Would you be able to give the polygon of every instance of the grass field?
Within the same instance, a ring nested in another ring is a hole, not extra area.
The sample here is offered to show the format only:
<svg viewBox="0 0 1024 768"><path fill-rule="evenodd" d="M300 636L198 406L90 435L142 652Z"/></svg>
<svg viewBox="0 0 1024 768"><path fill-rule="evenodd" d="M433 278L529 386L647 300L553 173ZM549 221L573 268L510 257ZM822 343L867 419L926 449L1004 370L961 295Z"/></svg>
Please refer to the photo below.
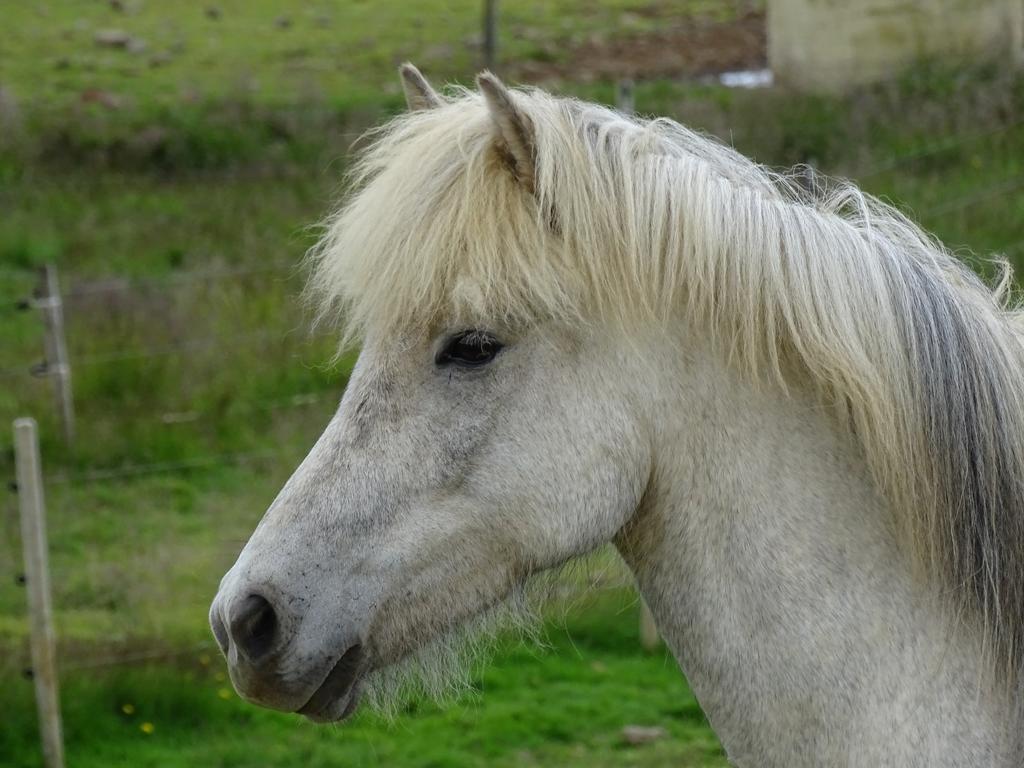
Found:
<svg viewBox="0 0 1024 768"><path fill-rule="evenodd" d="M551 612L542 649L507 638L475 680L475 694L446 709L418 703L390 724L365 713L345 728L321 728L245 705L230 690L206 629L206 608L222 573L334 408L352 359L332 363L333 339L311 334L297 297L303 281L295 266L338 193L349 144L362 129L401 107L393 65L410 57L435 77L469 83L479 55L477 2L397 2L309 3L288 14L272 3L229 1L176 7L138 0L117 3L64 1L6 7L3 17L12 33L0 37L0 421L33 414L42 429L69 766L307 766L725 765L716 742L671 658L638 650L635 598L613 565L611 583ZM641 76L636 94L640 112L673 115L774 166L802 162L858 179L867 190L892 199L970 260L996 251L1024 264L1024 79L1003 71L957 71L932 64L841 98L800 96L780 90L733 91L681 77ZM763 10L763 3L692 0L681 3L561 0L503 5L501 49L508 73L550 72L550 88L608 102L613 84L595 72L561 75L582 47L723 23ZM0 505L0 766L40 766L27 662L15 496ZM57 263L63 278L80 437L72 449L61 442L48 383L25 374L42 352L39 316L14 307L34 289L36 266ZM627 724L661 726L667 735L639 748L626 745L620 733ZM0 473L13 477L9 431L0 429ZM125 31L125 46L97 45L97 32Z"/></svg>
<svg viewBox="0 0 1024 768"><path fill-rule="evenodd" d="M261 711L236 699L213 652L199 652L179 658L176 665L112 671L72 671L65 674L64 695L68 750L76 766L291 766L492 766L725 766L725 762L699 708L669 657L662 653L646 655L636 651L636 601L628 591L605 592L597 602L585 601L547 629L545 649L535 649L510 640L499 646L496 661L475 678L472 693L444 709L426 704L411 706L392 723L364 713L342 728L316 727L292 717ZM6 686L0 696L6 723L0 734L0 755L15 757L4 765L31 765L35 741L32 706L23 691ZM648 744L630 746L621 735L627 724L662 727L666 735Z"/></svg>
<svg viewBox="0 0 1024 768"><path fill-rule="evenodd" d="M246 99L293 105L297 99L350 106L364 101L376 107L382 92L397 96L400 89L390 73L404 60L413 60L439 77L464 80L479 63L481 3L476 0L428 0L416 3L317 0L292 7L266 0L227 0L186 4L171 15L159 2L81 3L64 0L7 8L6 19L14 33L0 42L1 76L19 98L45 99L51 106L80 100L83 90L103 90L135 103ZM524 62L570 60L575 47L586 41L642 34L679 21L725 22L749 11L763 9L763 0L686 0L670 3L641 0L527 0L500 4L500 42L503 61L514 67ZM127 40L103 44L98 40L111 31L123 32Z"/></svg>

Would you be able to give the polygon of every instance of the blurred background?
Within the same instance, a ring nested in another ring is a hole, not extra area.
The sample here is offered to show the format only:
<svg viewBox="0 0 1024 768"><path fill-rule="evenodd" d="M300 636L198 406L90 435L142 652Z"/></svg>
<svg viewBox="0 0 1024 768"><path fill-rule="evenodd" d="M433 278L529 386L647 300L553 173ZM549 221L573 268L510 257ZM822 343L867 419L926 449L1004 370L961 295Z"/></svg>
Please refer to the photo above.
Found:
<svg viewBox="0 0 1024 768"><path fill-rule="evenodd" d="M296 298L303 281L296 264L317 235L313 225L336 203L352 146L362 132L403 107L395 66L410 59L435 83L464 83L487 63L504 78L653 115L667 115L714 135L768 166L802 164L847 177L904 209L978 267L995 252L1018 264L1024 256L1024 80L1021 70L1024 0L527 0L522 2L361 0L161 2L152 0L6 1L0 10L0 475L6 480L0 522L0 766L42 766L33 688L11 421L29 415L39 420L65 745L69 766L724 766L726 761L673 659L656 643L641 641L641 608L628 576L609 552L559 578L539 647L508 637L475 678L473 694L446 708L415 702L392 724L365 712L340 730L261 710L237 700L206 626L206 610L220 577L334 409L352 360L330 364L335 339L313 334Z"/></svg>

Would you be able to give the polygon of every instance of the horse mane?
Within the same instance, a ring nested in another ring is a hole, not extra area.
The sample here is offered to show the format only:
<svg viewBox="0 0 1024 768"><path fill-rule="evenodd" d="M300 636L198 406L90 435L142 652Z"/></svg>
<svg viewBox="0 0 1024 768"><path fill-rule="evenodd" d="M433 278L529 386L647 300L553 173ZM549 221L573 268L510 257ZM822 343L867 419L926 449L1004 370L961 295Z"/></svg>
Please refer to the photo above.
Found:
<svg viewBox="0 0 1024 768"><path fill-rule="evenodd" d="M481 322L512 325L550 319L574 323L688 322L699 328L746 370L784 382L795 364L838 407L860 441L876 481L887 496L916 563L963 606L980 612L987 639L1002 660L1019 671L1024 653L1024 389L1021 312L1007 305L1011 275L1007 264L995 291L904 215L846 182L820 180L810 185L761 167L731 149L666 119L636 120L601 107L528 89L512 91L516 106L529 119L536 165L532 189L518 182L498 148L483 96L460 89L438 108L409 112L378 129L351 173L351 191L311 254L310 291L323 317L342 317L349 341L369 332Z"/></svg>

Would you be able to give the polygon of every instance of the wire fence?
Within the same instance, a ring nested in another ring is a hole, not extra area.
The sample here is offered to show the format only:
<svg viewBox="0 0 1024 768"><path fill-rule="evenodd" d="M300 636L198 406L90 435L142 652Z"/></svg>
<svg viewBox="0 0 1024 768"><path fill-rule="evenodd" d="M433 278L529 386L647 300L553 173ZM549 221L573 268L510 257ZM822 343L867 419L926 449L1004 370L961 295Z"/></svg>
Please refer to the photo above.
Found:
<svg viewBox="0 0 1024 768"><path fill-rule="evenodd" d="M149 277L96 277L87 281L81 277L72 276L70 281L73 287L63 292L64 299L68 299L97 294L106 294L119 289L171 288L177 285L188 285L196 283L206 283L255 275L276 273L290 276L298 274L301 270L301 264L293 262L280 262L275 264L242 266L213 270L196 270Z"/></svg>
<svg viewBox="0 0 1024 768"><path fill-rule="evenodd" d="M83 660L74 660L61 664L61 671L66 672L89 670L119 666L158 662L165 662L193 656L207 652L219 652L214 641L204 641L182 649L164 649L130 652Z"/></svg>
<svg viewBox="0 0 1024 768"><path fill-rule="evenodd" d="M853 176L861 181L872 178L886 172L909 166L915 163L977 143L996 136L1004 135L1019 128L1024 128L1024 117L985 130L932 142L918 148L863 167L854 171Z"/></svg>
<svg viewBox="0 0 1024 768"><path fill-rule="evenodd" d="M173 462L152 462L97 469L91 469L73 473L60 473L52 475L47 479L47 483L60 485L89 483L99 481L122 480L146 475L176 473L190 470L248 464L289 455L291 451L281 450L267 450L255 452L218 454Z"/></svg>
<svg viewBox="0 0 1024 768"><path fill-rule="evenodd" d="M293 261L280 261L268 264L242 265L213 269L201 269L146 277L115 275L89 277L82 275L64 275L61 297L64 301L138 290L175 291L178 287L232 280L258 275L275 274L290 278L301 273L301 264ZM94 352L73 356L73 367L99 366L125 361L171 357L201 350L214 352L286 339L290 333L294 339L299 332L260 329L230 336L203 336L187 338L148 347L119 349L106 352ZM893 170L1024 128L1024 119L1011 121L993 128L932 142L866 167L854 173L854 177L862 181ZM927 215L936 216L961 211L1024 188L1024 175L1017 175L965 194L940 201L926 210ZM0 368L0 379L9 380L47 373L45 366L35 361ZM196 420L201 416L187 410L161 414L162 423L177 423ZM2 308L6 314L38 307L38 299L24 297ZM33 268L3 268L0 276L27 278L35 274ZM1018 240L996 250L997 254L1014 255L1024 250L1024 240ZM295 341L309 343L323 334L308 333ZM291 407L287 404L276 407Z"/></svg>
<svg viewBox="0 0 1024 768"><path fill-rule="evenodd" d="M179 460L134 462L53 472L45 480L49 487L78 490L95 483L121 483L159 475L176 475L225 467L254 466L278 459L294 458L295 450L279 447L262 450L215 452ZM263 275L278 275L287 280L300 273L301 266L291 261L187 271L144 277L117 275L100 276L66 275L60 297L65 301L126 291L169 292L185 287ZM230 336L197 336L148 347L130 348L72 356L71 367L103 366L125 361L161 358L202 350L228 355L240 347L295 338L297 330L260 329ZM987 130L935 142L868 166L852 175L861 181L1024 128L1024 120L1018 120ZM1024 174L1003 179L966 194L944 199L928 209L928 215L944 215L980 205L997 197L1024 189ZM231 406L237 411L290 411L336 400L339 392L311 391L289 396L252 400ZM89 659L65 665L65 669L85 669L160 660L212 649L213 643L203 643L185 650L121 653L108 657ZM208 415L194 409L160 411L152 417L154 424L167 426L204 420ZM32 374L32 364L0 368L0 378L11 379ZM28 283L34 269L0 269L0 277ZM38 308L38 300L27 298L0 308L4 314ZM997 253L1009 255L1024 252L1024 238L1006 243ZM322 334L305 334L304 342L321 338Z"/></svg>
<svg viewBox="0 0 1024 768"><path fill-rule="evenodd" d="M97 353L76 356L73 361L75 367L87 367L125 361L169 357L199 350L232 350L242 346L254 345L262 342L283 341L298 334L298 331L258 330L230 336L213 336L188 338L176 342L150 347ZM46 363L35 362L0 369L0 377L11 378L45 374L47 370ZM305 343L310 343L316 340L326 338L326 332L313 333L303 334Z"/></svg>
<svg viewBox="0 0 1024 768"><path fill-rule="evenodd" d="M290 261L264 264L247 264L143 276L67 274L57 301L68 305L89 306L89 300L134 292L154 295L256 277L269 277L283 281L298 277L302 266ZM50 473L45 485L68 495L95 484L126 483L154 476L181 476L226 467L251 467L295 456L295 448L277 446L249 451L218 451L167 461L133 461L74 469L66 467ZM70 364L74 369L104 367L126 362L160 360L200 352L228 357L242 348L277 342L309 343L322 338L323 334L301 334L295 329L261 328L229 335L202 334L146 345L145 341L121 348L92 350L72 355ZM850 175L863 182L1003 137L1023 127L1024 118L973 133L949 137L863 166ZM113 643L96 655L80 657L69 653L60 665L64 672L86 671L120 666L171 661L216 651L216 644L209 640L176 648L128 649ZM1024 188L1024 174L1000 179L965 193L937 201L926 210L927 216L943 216L971 209ZM268 411L289 413L335 401L339 393L326 391L307 391L287 396L253 399L231 404L231 413ZM179 410L156 410L150 418L155 428L206 421L211 414L187 407ZM53 371L53 365L43 361L0 368L0 379L12 381ZM0 305L3 322L26 310L43 309L42 300L25 298ZM33 268L0 269L0 279L19 289L34 278ZM996 252L1008 255L1024 252L1024 238L1007 243ZM621 586L619 579L608 580L615 586Z"/></svg>
<svg viewBox="0 0 1024 768"><path fill-rule="evenodd" d="M308 351L327 338L326 332L306 332L276 313L269 322L276 326L239 333L193 336L147 347L136 338L141 331L163 333L162 324L149 325L150 316L164 305L152 303L154 296L173 292L182 287L268 274L288 276L296 271L295 263L278 263L199 270L149 278L109 276L97 281L83 281L78 275L64 281L59 295L25 297L16 308L24 312L38 311L39 316L29 315L36 322L56 307L79 298L144 291L142 299L122 305L100 302L95 305L100 323L110 323L118 311L141 312L147 322L140 327L130 322L131 346L70 356L68 368L78 370L194 354L199 350L210 353L216 364L230 366L244 346L259 349L270 344L290 358L290 349ZM298 440L293 446L271 444L251 450L215 450L214 445L232 446L214 433L212 445L207 438L198 442L210 449L199 454L170 460L112 462L104 465L76 467L74 462L49 461L44 480L57 520L73 519L81 503L92 511L105 492L95 485L124 484L155 476L178 476L227 468L292 465L302 455ZM159 409L150 414L138 409L130 411L131 429L149 434L181 424L196 423L209 425L228 412L234 418L243 413L270 412L283 414L284 424L294 421L289 413L322 405L339 397L335 386L318 391L303 391L287 395L249 398L221 403L213 412L187 408ZM168 658L165 652L126 653L124 645L117 640L110 645L108 657L94 659L91 650L84 661L61 665L66 669L82 669ZM46 374L53 365L46 362L48 343L39 350L44 362L0 369L0 377L7 379ZM146 577L135 574L136 560L127 559L116 567L127 569L125 578L134 583L146 582ZM37 271L25 270L19 285L31 290L30 276L38 283ZM103 430L118 432L117 422L129 423L112 410L113 423L103 425ZM187 377L189 368L171 367L168 374ZM153 440L159 455L168 439L159 436ZM67 573L64 578L92 580L93 576ZM21 557L11 552L10 562L15 569ZM53 330L46 324L39 325L44 338ZM138 386L139 379L128 378L125 387ZM82 314L71 314L70 322L82 322ZM335 350L332 344L325 356L329 359ZM19 537L10 536L14 547ZM295 424L307 424L305 417Z"/></svg>
<svg viewBox="0 0 1024 768"><path fill-rule="evenodd" d="M214 269L202 269L156 276L128 277L120 275L88 277L76 275L65 276L64 284L70 286L61 292L64 300L131 290L174 290L176 286L184 286L236 279L263 274L278 274L289 278L300 273L302 265L292 261L261 265L245 265ZM74 361L75 366L92 366L128 360L164 357L201 349L210 349L269 341L281 335L276 332L261 330L230 337L207 337L191 338L147 348L95 353L77 356ZM1017 119L989 129L936 141L857 170L852 175L861 181L1022 128L1024 119ZM928 209L928 215L941 215L966 209L998 197L1024 188L1024 175L1018 175L964 195L941 201ZM14 379L41 372L35 362L20 366L0 367L0 379ZM0 271L2 277L30 278L34 273L33 267L5 268ZM23 298L0 308L6 314L33 308L33 299ZM1024 241L1018 241L996 251L1005 254L1016 254L1024 245Z"/></svg>
<svg viewBox="0 0 1024 768"><path fill-rule="evenodd" d="M279 341L288 338L288 332L262 330L256 330L229 337L217 336L191 338L168 344L141 349L92 354L78 357L75 361L75 366L89 366L129 360L139 360L157 357L165 357L202 349L233 349L239 346L269 341ZM306 340L317 338L311 334Z"/></svg>

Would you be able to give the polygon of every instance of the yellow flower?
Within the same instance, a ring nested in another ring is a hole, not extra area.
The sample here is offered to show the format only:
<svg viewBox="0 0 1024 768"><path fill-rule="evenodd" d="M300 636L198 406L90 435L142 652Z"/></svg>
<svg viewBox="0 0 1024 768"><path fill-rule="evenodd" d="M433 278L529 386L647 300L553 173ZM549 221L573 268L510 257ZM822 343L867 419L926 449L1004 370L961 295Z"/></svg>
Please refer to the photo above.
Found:
<svg viewBox="0 0 1024 768"><path fill-rule="evenodd" d="M229 689L221 687L217 692L217 694L221 699L226 700L230 699L231 693Z"/></svg>
<svg viewBox="0 0 1024 768"><path fill-rule="evenodd" d="M140 726L140 730L147 735L151 735L155 729L153 723L149 722L143 722Z"/></svg>
<svg viewBox="0 0 1024 768"><path fill-rule="evenodd" d="M209 654L203 653L198 657L199 663L203 666L208 666L211 660Z"/></svg>
<svg viewBox="0 0 1024 768"><path fill-rule="evenodd" d="M223 682L226 678L225 674L221 671L217 671L214 676L214 679L219 682Z"/></svg>
<svg viewBox="0 0 1024 768"><path fill-rule="evenodd" d="M129 703L126 703L121 706L121 711L126 715L131 715L135 713L135 708L133 704Z"/></svg>

